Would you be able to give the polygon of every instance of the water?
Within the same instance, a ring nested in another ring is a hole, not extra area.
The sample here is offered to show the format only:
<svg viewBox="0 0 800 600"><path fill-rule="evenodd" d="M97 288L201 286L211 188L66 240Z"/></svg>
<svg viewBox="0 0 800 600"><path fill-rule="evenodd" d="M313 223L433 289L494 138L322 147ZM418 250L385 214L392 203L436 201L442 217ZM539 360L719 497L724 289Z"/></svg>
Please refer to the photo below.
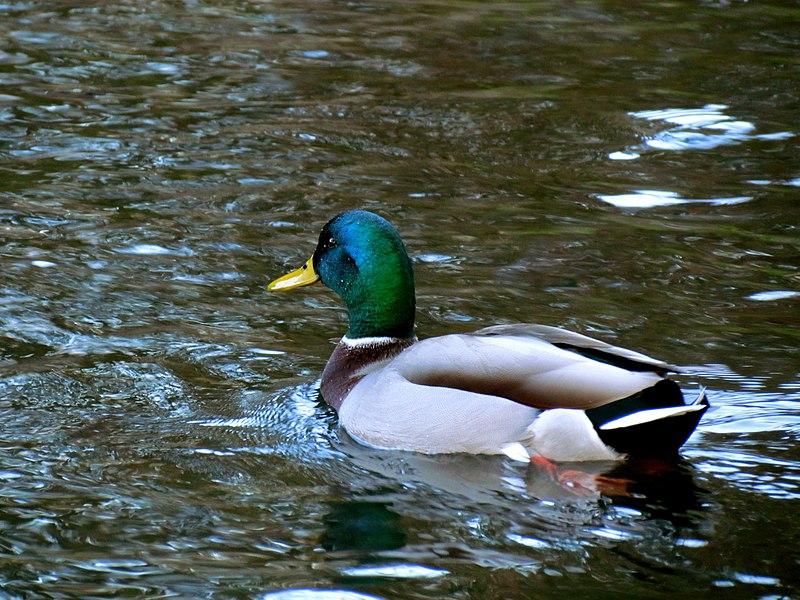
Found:
<svg viewBox="0 0 800 600"><path fill-rule="evenodd" d="M363 2L30 2L0 4L0 492L0 598L202 597L275 599L642 597L800 597L797 500L800 496L800 289L798 71L800 8L790 2ZM265 283L308 258L320 226L336 212L360 206L382 213L400 228L416 264L420 336L525 320L566 326L688 366L680 381L688 390L707 384L712 407L677 463L633 463L611 473L633 480L629 494L572 494L535 471L496 457L430 457L362 449L337 430L335 415L317 402L316 381L346 318L338 301L321 287L278 296L265 292Z"/></svg>

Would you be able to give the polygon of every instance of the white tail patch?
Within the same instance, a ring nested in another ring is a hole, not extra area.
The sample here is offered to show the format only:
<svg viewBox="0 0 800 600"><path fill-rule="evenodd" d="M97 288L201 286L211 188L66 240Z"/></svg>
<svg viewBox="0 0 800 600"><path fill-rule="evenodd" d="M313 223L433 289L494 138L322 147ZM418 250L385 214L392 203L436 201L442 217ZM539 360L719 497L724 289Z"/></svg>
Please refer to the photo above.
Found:
<svg viewBox="0 0 800 600"><path fill-rule="evenodd" d="M604 443L599 436L592 423L584 411L575 409L551 409L543 412L528 429L532 436L532 449L541 456L557 462L615 460L620 459L620 454Z"/></svg>
<svg viewBox="0 0 800 600"><path fill-rule="evenodd" d="M501 452L511 459L520 462L529 463L531 459L531 455L523 445L519 442L511 442L501 447Z"/></svg>
<svg viewBox="0 0 800 600"><path fill-rule="evenodd" d="M663 419L699 411L706 409L706 404L695 403L687 406L669 407L639 411L616 419L600 426L600 430L610 430L630 427Z"/></svg>

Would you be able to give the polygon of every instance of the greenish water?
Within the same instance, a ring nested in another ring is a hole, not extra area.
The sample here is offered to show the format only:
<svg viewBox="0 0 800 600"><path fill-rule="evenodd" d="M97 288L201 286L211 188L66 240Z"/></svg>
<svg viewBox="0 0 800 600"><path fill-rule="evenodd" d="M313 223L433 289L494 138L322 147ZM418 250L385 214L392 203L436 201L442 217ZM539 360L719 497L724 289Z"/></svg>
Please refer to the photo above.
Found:
<svg viewBox="0 0 800 600"><path fill-rule="evenodd" d="M800 492L800 129L800 7L790 2L275 2L239 1L47 2L32 0L0 4L0 583L0 598L261 598L321 600L449 598L800 597L797 509ZM338 431L335 416L317 401L316 381L347 319L337 299L321 287L282 296L265 291L266 282L309 257L320 226L339 210L371 208L396 223L415 262L421 337L522 320L565 326L687 366L680 380L687 390L708 385L711 409L675 464L630 464L616 472L634 481L630 495L575 496L528 468L495 457L428 457L360 448Z"/></svg>

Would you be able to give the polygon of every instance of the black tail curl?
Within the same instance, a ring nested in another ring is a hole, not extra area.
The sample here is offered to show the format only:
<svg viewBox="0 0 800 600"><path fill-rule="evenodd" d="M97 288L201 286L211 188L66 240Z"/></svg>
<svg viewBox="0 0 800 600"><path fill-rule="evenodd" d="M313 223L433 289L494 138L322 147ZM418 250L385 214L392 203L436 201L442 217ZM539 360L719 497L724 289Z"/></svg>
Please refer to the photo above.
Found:
<svg viewBox="0 0 800 600"><path fill-rule="evenodd" d="M616 419L655 409L686 406L680 388L674 381L665 379L633 395L600 407L587 410L586 413L602 441L619 452L638 457L663 457L677 454L680 448L694 431L709 405L705 392L701 391L698 397L692 404L696 409L683 413L668 415L631 424L612 428L602 428Z"/></svg>

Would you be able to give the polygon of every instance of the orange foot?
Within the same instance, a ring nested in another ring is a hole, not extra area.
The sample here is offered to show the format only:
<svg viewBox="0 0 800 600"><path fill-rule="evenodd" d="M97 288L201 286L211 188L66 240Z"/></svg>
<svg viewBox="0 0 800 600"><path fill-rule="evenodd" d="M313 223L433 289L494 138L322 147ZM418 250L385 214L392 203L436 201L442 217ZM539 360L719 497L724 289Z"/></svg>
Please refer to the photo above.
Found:
<svg viewBox="0 0 800 600"><path fill-rule="evenodd" d="M628 486L634 481L628 479L608 477L573 469L560 470L556 463L540 456L531 457L531 463L545 470L552 479L568 491L578 496L587 496L599 493L611 496L629 496Z"/></svg>

